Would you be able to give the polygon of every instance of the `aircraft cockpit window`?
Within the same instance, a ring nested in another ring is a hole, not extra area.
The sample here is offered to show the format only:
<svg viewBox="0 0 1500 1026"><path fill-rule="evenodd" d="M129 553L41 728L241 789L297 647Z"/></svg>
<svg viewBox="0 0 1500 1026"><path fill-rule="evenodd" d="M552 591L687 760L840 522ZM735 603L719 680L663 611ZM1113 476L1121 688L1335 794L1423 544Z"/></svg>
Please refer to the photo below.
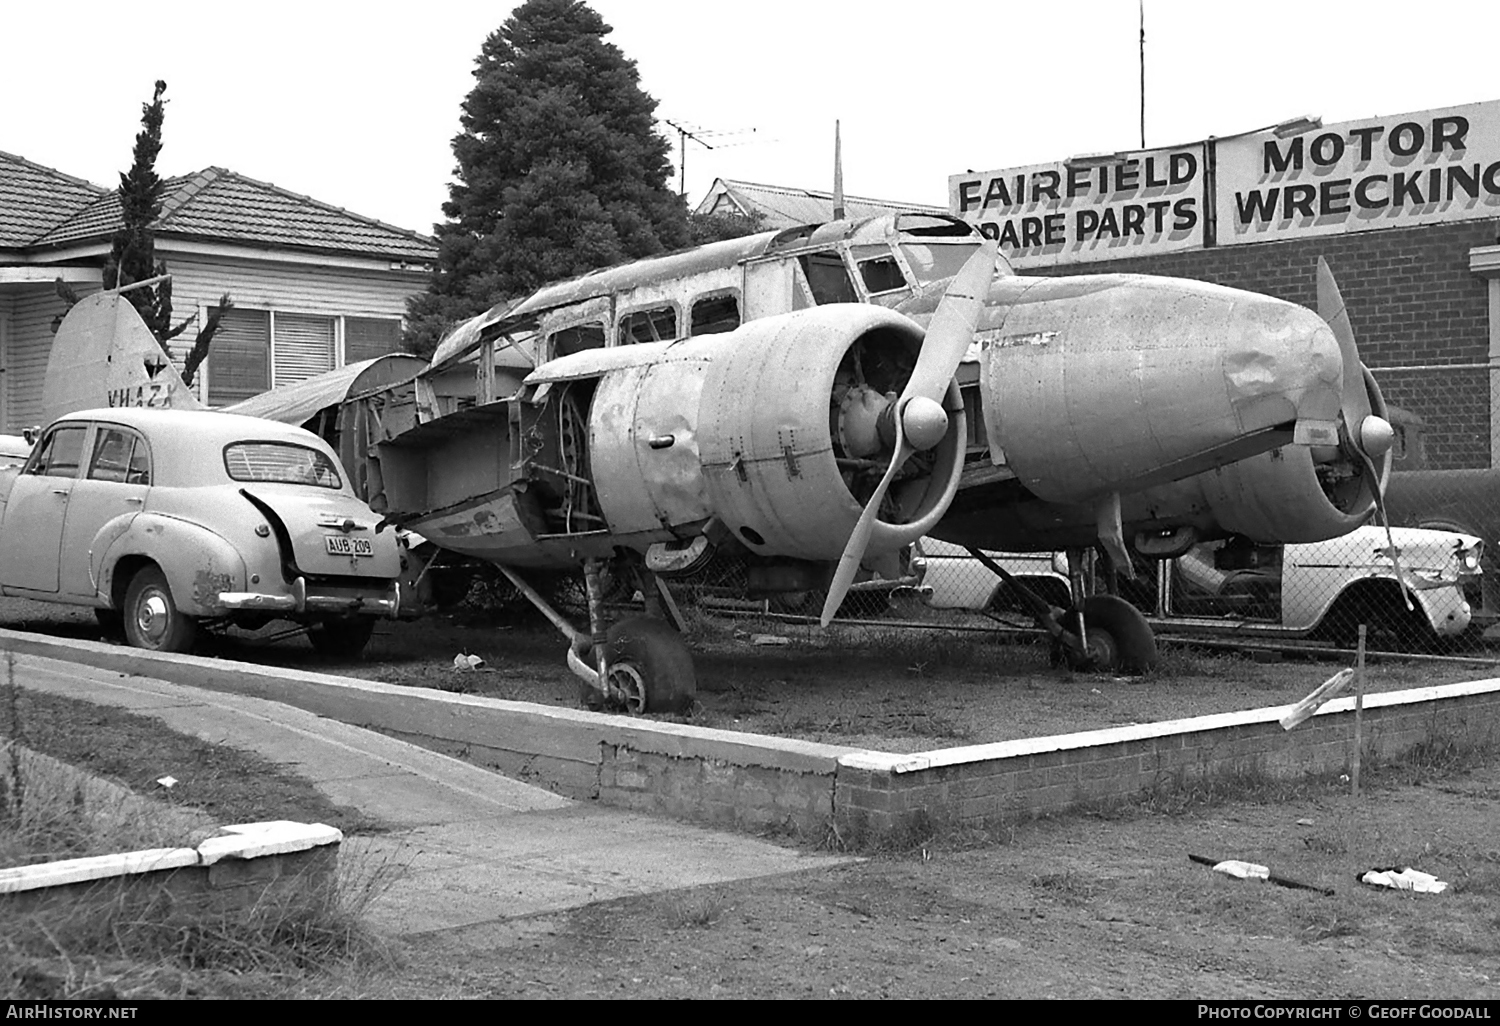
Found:
<svg viewBox="0 0 1500 1026"><path fill-rule="evenodd" d="M905 243L900 247L919 283L924 285L956 275L976 249L978 245L932 245Z"/></svg>
<svg viewBox="0 0 1500 1026"><path fill-rule="evenodd" d="M554 358L594 348L601 348L605 345L606 337L604 325L598 322L587 322L555 331L548 336L548 343Z"/></svg>
<svg viewBox="0 0 1500 1026"><path fill-rule="evenodd" d="M816 304L823 305L834 303L852 303L860 301L841 256L836 250L803 255L797 257L808 282Z"/></svg>
<svg viewBox="0 0 1500 1026"><path fill-rule="evenodd" d="M671 341L677 338L677 319L675 307L669 305L630 312L622 317L619 323L617 340L620 345L657 341Z"/></svg>
<svg viewBox="0 0 1500 1026"><path fill-rule="evenodd" d="M861 261L858 266L863 283L868 292L874 294L905 288L907 284L899 266L892 257L887 256L879 258Z"/></svg>
<svg viewBox="0 0 1500 1026"><path fill-rule="evenodd" d="M691 336L696 336L733 331L738 328L741 322L737 296L732 293L700 298L692 304L691 319Z"/></svg>

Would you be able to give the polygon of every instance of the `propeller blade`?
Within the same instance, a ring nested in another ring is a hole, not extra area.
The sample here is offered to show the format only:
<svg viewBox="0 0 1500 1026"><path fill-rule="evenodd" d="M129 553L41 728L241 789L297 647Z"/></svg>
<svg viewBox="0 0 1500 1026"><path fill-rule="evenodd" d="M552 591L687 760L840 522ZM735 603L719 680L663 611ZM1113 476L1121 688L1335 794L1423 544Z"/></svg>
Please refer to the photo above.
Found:
<svg viewBox="0 0 1500 1026"><path fill-rule="evenodd" d="M1387 537L1389 555L1392 561L1399 587L1408 613L1414 612L1412 599L1399 558L1399 551L1395 545L1388 518L1379 479L1379 474L1373 460L1361 451L1360 455L1366 472L1370 475L1376 510Z"/></svg>
<svg viewBox="0 0 1500 1026"><path fill-rule="evenodd" d="M1361 425L1373 413L1364 380L1364 373L1348 312L1337 283L1325 259L1319 256L1317 270L1317 291L1318 313L1329 325L1339 346L1343 364L1342 405L1346 428L1352 445L1365 453L1365 445Z"/></svg>
<svg viewBox="0 0 1500 1026"><path fill-rule="evenodd" d="M917 448L929 448L941 441L948 427L940 405L971 343L988 286L993 277L999 247L987 239L952 279L929 323L915 367L898 400L894 420L895 450L885 475L866 504L842 554L829 588L820 621L826 627L841 605L865 555L884 498L897 473Z"/></svg>
<svg viewBox="0 0 1500 1026"><path fill-rule="evenodd" d="M913 396L924 396L941 403L950 381L956 373L972 340L987 288L993 277L998 251L995 242L987 240L969 259L950 283L928 326L917 363L900 397L901 407Z"/></svg>
<svg viewBox="0 0 1500 1026"><path fill-rule="evenodd" d="M897 424L898 438L897 451L881 481L866 504L845 548L828 589L820 619L820 626L826 627L839 609L858 571L875 524L880 506L890 485L906 460L914 450L899 437L899 418Z"/></svg>

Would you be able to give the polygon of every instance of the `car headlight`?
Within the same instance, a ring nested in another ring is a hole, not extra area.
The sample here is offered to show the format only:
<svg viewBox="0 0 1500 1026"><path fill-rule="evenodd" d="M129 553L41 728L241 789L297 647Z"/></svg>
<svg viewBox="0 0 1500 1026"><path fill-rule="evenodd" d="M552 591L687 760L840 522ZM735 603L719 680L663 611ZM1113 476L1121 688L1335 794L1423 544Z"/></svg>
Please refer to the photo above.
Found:
<svg viewBox="0 0 1500 1026"><path fill-rule="evenodd" d="M1479 541L1470 546L1464 546L1460 545L1457 552L1459 573L1463 575L1471 575L1480 573L1482 560L1484 543Z"/></svg>

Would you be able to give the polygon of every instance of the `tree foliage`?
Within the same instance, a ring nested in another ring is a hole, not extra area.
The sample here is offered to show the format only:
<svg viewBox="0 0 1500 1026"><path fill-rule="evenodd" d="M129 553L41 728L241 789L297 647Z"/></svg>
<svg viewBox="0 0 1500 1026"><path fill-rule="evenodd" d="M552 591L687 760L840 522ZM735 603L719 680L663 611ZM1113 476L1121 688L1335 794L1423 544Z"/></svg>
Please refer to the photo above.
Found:
<svg viewBox="0 0 1500 1026"><path fill-rule="evenodd" d="M409 302L407 345L418 352L430 352L446 328L505 299L522 297L544 283L689 244L685 206L670 187L670 143L654 130L655 101L641 89L635 64L604 39L613 29L581 0L527 0L483 45L474 69L475 85L462 106L461 133L453 140L457 179L442 210L449 221L436 227L441 252L429 291Z"/></svg>
<svg viewBox="0 0 1500 1026"><path fill-rule="evenodd" d="M123 292L170 359L171 353L168 343L179 336L196 317L190 317L172 326L172 290L165 263L156 259L154 224L162 213L166 184L155 171L155 163L161 151L166 82L157 79L151 102L142 105L141 129L135 139L131 169L121 174L118 189L122 223L111 239L111 251L103 266L104 289L122 288L160 276L164 280ZM197 370L206 356L223 314L234 305L227 293L195 337L183 364L183 382L191 384Z"/></svg>

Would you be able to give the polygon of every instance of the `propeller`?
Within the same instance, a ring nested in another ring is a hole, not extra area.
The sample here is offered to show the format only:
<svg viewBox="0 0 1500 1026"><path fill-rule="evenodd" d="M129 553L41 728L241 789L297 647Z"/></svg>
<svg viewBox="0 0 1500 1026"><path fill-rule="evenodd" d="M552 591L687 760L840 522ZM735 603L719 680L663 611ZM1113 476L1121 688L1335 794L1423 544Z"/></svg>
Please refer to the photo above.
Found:
<svg viewBox="0 0 1500 1026"><path fill-rule="evenodd" d="M826 627L843 601L863 559L875 527L881 503L896 476L911 454L936 447L945 437L949 424L942 402L972 340L986 288L993 277L998 250L994 242L986 241L967 261L949 285L930 322L914 369L895 405L893 455L884 476L865 505L846 546L829 587L820 622Z"/></svg>
<svg viewBox="0 0 1500 1026"><path fill-rule="evenodd" d="M1377 460L1389 451L1394 441L1394 428L1387 420L1373 412L1348 312L1335 278L1325 259L1319 256L1317 268L1317 293L1318 313L1329 325L1339 346L1343 365L1342 410L1345 431L1344 446L1351 456L1358 461L1368 478L1378 517L1386 533L1389 551L1408 612L1413 608L1391 532L1383 496Z"/></svg>

